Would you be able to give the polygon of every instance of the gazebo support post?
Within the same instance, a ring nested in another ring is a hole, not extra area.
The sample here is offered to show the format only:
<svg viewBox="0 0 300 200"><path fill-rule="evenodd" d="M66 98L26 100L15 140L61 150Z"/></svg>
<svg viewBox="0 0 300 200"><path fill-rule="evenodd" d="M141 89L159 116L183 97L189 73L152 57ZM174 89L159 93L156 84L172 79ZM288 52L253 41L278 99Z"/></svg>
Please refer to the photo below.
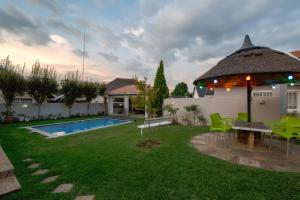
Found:
<svg viewBox="0 0 300 200"><path fill-rule="evenodd" d="M248 122L251 122L251 92L252 90L251 85L251 81L249 80L247 80L247 108Z"/></svg>

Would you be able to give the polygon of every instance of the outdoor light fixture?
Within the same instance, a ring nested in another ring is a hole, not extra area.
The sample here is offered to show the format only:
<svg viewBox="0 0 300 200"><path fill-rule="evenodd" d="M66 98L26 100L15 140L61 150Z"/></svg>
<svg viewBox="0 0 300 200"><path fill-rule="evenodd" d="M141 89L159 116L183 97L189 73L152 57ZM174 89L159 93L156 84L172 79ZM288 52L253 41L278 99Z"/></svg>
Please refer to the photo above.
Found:
<svg viewBox="0 0 300 200"><path fill-rule="evenodd" d="M218 83L218 80L216 78L214 81L214 84Z"/></svg>
<svg viewBox="0 0 300 200"><path fill-rule="evenodd" d="M27 108L29 106L26 104L22 104L21 107L23 108Z"/></svg>
<svg viewBox="0 0 300 200"><path fill-rule="evenodd" d="M272 88L272 89L276 89L276 87L273 83Z"/></svg>
<svg viewBox="0 0 300 200"><path fill-rule="evenodd" d="M203 86L200 86L200 89L203 89Z"/></svg>
<svg viewBox="0 0 300 200"><path fill-rule="evenodd" d="M251 76L247 76L246 79L248 81L252 80L251 79Z"/></svg>
<svg viewBox="0 0 300 200"><path fill-rule="evenodd" d="M228 93L230 90L230 88L225 89L227 90Z"/></svg>
<svg viewBox="0 0 300 200"><path fill-rule="evenodd" d="M289 75L288 78L288 80L293 80L293 76L291 75Z"/></svg>
<svg viewBox="0 0 300 200"><path fill-rule="evenodd" d="M289 84L292 86L294 86L294 83Z"/></svg>

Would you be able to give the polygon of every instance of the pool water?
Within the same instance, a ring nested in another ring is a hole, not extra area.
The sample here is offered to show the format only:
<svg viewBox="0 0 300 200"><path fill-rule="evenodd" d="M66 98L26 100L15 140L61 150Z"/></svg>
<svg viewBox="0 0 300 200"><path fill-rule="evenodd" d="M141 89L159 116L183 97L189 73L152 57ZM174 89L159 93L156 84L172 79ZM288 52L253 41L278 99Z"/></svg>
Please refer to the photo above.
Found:
<svg viewBox="0 0 300 200"><path fill-rule="evenodd" d="M91 119L76 121L61 123L44 125L27 127L26 128L44 135L50 137L55 137L72 134L85 131L112 126L129 123L132 121L130 120L121 119L103 118L99 118L95 119Z"/></svg>

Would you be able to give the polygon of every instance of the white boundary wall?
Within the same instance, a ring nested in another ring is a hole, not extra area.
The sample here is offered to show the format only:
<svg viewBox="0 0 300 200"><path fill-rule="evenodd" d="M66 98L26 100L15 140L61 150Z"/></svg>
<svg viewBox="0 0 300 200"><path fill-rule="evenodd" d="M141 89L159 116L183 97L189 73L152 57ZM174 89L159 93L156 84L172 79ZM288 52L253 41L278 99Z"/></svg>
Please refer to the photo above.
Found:
<svg viewBox="0 0 300 200"><path fill-rule="evenodd" d="M177 115L179 123L183 123L183 119L187 112L186 112L184 108L186 105L195 104L199 105L199 113L196 115L202 115L205 117L207 124L211 124L210 123L209 115L215 112L220 113L222 117L236 118L238 112L247 112L246 97L246 88L236 88L228 92L224 89L215 89L215 95L210 97L198 98L169 98L164 100L164 104L173 104L173 106L179 108ZM254 120L267 122L275 119L279 119L281 115L280 94L280 87L276 87L276 89L272 90L271 86L267 87L254 88L254 90L265 90L272 91L272 97L261 97L253 98L252 103L252 115ZM193 115L189 114L191 122L193 122ZM165 113L166 116L169 113ZM196 122L198 123L197 117Z"/></svg>
<svg viewBox="0 0 300 200"><path fill-rule="evenodd" d="M68 117L69 115L69 110L67 106L64 105L66 104L60 103L43 103L41 107L41 115L45 116L49 116L50 114L54 115L58 115L59 114L63 117ZM25 114L31 117L37 117L38 108L36 104L28 103L23 103L15 102L12 107L12 111L15 111L15 117L19 114ZM71 114L76 114L78 113L83 114L87 114L87 103L74 103L71 110ZM89 110L89 114L93 114L94 115L100 113L105 112L105 107L103 103L91 103L90 106ZM5 110L5 106L4 104L0 104L0 112L6 111Z"/></svg>

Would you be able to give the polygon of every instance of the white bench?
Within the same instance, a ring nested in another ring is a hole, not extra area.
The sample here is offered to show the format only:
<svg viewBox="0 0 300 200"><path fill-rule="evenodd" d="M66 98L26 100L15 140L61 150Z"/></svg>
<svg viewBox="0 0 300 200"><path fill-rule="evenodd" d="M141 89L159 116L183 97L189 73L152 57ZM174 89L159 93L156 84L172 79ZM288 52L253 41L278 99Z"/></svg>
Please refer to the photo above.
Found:
<svg viewBox="0 0 300 200"><path fill-rule="evenodd" d="M143 133L143 129L148 128L156 127L160 126L169 125L173 123L173 117L163 117L159 118L154 118L146 119L144 120L144 124L142 125L138 125L137 128L141 129L141 136Z"/></svg>

